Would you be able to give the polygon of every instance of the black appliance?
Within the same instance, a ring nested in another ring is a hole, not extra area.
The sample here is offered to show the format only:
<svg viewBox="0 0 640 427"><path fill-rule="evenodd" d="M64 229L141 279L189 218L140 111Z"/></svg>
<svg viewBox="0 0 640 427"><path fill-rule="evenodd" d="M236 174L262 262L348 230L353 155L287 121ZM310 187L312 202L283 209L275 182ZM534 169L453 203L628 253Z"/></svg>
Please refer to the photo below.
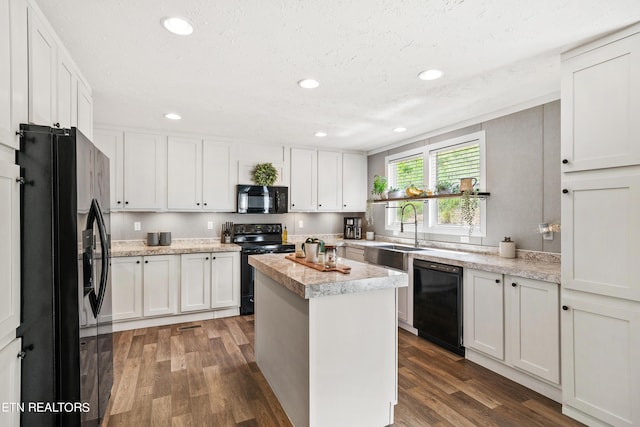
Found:
<svg viewBox="0 0 640 427"><path fill-rule="evenodd" d="M21 322L16 335L22 338L21 399L26 409L21 415L21 426L98 426L104 416L113 383L113 353L110 290L110 227L109 160L77 128L63 129L21 124L20 129L20 150L16 155L23 179L21 190ZM28 410L30 404L52 404L58 410L42 411Z"/></svg>
<svg viewBox="0 0 640 427"><path fill-rule="evenodd" d="M427 339L454 353L461 355L465 353L462 338L463 325L462 296L462 268L423 260L414 260L413 264L414 280L414 298L413 325L418 331L418 335Z"/></svg>
<svg viewBox="0 0 640 427"><path fill-rule="evenodd" d="M248 263L248 259L249 255L273 253L291 253L295 252L295 245L282 243L282 224L233 224L233 242L241 246L241 299L240 314L245 315L254 313L254 269Z"/></svg>
<svg viewBox="0 0 640 427"><path fill-rule="evenodd" d="M237 185L237 213L246 214L244 213L265 214L283 214L288 212L288 187L265 186Z"/></svg>
<svg viewBox="0 0 640 427"><path fill-rule="evenodd" d="M343 239L362 239L362 218L358 217L344 217L344 224Z"/></svg>

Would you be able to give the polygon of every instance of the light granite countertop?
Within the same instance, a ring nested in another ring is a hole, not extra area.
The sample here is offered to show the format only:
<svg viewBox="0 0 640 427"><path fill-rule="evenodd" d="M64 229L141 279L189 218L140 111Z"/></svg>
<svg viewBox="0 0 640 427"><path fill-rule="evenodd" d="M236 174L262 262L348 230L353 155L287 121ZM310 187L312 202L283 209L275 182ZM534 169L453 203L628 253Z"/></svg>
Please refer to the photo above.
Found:
<svg viewBox="0 0 640 427"><path fill-rule="evenodd" d="M193 253L237 252L241 251L241 247L234 244L222 244L219 239L203 239L193 238L191 239L173 239L170 246L148 246L143 240L133 240L113 241L111 245L111 257L117 257L138 256L161 255L167 255Z"/></svg>
<svg viewBox="0 0 640 427"><path fill-rule="evenodd" d="M477 248L466 248L462 245L456 245L455 248L449 249L434 247L424 247L424 251L410 253L409 257L451 265L510 275L560 284L561 272L560 254L518 250L518 257L512 259L504 258L492 253L471 252ZM350 240L343 240L342 245L360 248L388 244L392 242L378 240L372 241Z"/></svg>
<svg viewBox="0 0 640 427"><path fill-rule="evenodd" d="M338 272L322 272L287 259L284 254L249 255L249 264L299 296L306 299L326 296L365 292L380 289L404 287L408 286L408 275L405 273L341 258L340 263L351 267L351 274L345 274Z"/></svg>

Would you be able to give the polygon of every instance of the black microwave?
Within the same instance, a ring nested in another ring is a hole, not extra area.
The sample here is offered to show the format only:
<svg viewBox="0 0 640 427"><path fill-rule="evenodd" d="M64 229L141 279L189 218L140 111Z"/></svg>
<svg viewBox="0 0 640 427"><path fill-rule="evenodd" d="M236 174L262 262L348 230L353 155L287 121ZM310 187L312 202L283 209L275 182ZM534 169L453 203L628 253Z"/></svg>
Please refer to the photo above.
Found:
<svg viewBox="0 0 640 427"><path fill-rule="evenodd" d="M283 214L288 212L288 187L264 186L237 185L237 213L246 214Z"/></svg>

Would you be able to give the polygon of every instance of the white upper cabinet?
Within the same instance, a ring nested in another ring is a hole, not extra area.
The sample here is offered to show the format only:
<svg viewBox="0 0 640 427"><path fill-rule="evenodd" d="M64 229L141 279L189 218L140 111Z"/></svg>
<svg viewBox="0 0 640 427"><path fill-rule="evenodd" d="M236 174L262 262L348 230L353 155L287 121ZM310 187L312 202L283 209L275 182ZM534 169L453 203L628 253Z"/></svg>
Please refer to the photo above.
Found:
<svg viewBox="0 0 640 427"><path fill-rule="evenodd" d="M28 17L26 0L9 0L10 18L10 31L11 53L10 57L11 77L11 125L9 131L10 140L4 140L0 136L1 142L15 149L19 149L19 136L15 134L21 123L27 123L29 120L29 107L28 102L29 98L28 45ZM2 25L0 31L8 29Z"/></svg>
<svg viewBox="0 0 640 427"><path fill-rule="evenodd" d="M77 126L77 104L75 101L77 89L77 78L74 71L74 67L69 57L61 51L58 55L57 74L57 115L60 126L64 128L69 128L73 126Z"/></svg>
<svg viewBox="0 0 640 427"><path fill-rule="evenodd" d="M342 155L340 152L318 151L317 157L318 163L318 175L317 179L318 193L318 203L317 207L319 211L340 211L342 202Z"/></svg>
<svg viewBox="0 0 640 427"><path fill-rule="evenodd" d="M91 140L93 140L93 102L90 88L80 79L77 79L76 102L76 109L77 113L76 120L76 126L81 132Z"/></svg>
<svg viewBox="0 0 640 427"><path fill-rule="evenodd" d="M635 27L636 34L628 34L617 40L607 39L564 54L562 64L562 152L563 171L568 172L640 164L640 81L640 27Z"/></svg>
<svg viewBox="0 0 640 427"><path fill-rule="evenodd" d="M10 15L9 0L0 0L0 143L12 146L13 138L12 134L11 101L11 36Z"/></svg>
<svg viewBox="0 0 640 427"><path fill-rule="evenodd" d="M109 158L110 164L110 204L111 210L120 210L124 208L124 188L123 183L124 173L123 175L124 166L123 162L124 158L124 150L123 133L118 131L102 130L96 130L94 136L94 144Z"/></svg>
<svg viewBox="0 0 640 427"><path fill-rule="evenodd" d="M167 158L167 146L166 137L151 134L125 133L124 140L124 204L125 209L148 211L162 210L166 203L165 196L166 192Z"/></svg>
<svg viewBox="0 0 640 427"><path fill-rule="evenodd" d="M203 205L202 196L202 142L200 139L168 137L168 172L167 176L168 196L168 209L181 210L201 210Z"/></svg>
<svg viewBox="0 0 640 427"><path fill-rule="evenodd" d="M343 157L342 166L343 170L342 175L342 210L350 212L363 212L366 210L367 190L367 156L363 154L343 153Z"/></svg>
<svg viewBox="0 0 640 427"><path fill-rule="evenodd" d="M57 116L56 109L56 45L53 37L39 16L33 9L28 8L28 21L29 91L29 121L35 124L52 126L56 121Z"/></svg>
<svg viewBox="0 0 640 427"><path fill-rule="evenodd" d="M207 210L231 212L235 211L235 202L237 179L237 163L235 160L235 154L234 145L227 143L214 141L205 139L203 142L202 157L203 155L202 178L202 189L203 209Z"/></svg>
<svg viewBox="0 0 640 427"><path fill-rule="evenodd" d="M289 186L289 171L287 167L289 160L289 149L282 146L276 146L249 144L242 144L241 149L242 151L241 160L238 160L237 179L237 184L246 185L255 185L252 179L252 172L256 164L265 163L272 163L278 173L277 179L273 185L276 186Z"/></svg>
<svg viewBox="0 0 640 427"><path fill-rule="evenodd" d="M318 174L317 151L312 149L307 149L291 148L291 174L290 197L290 211L315 211L317 208L317 194L318 189L317 184Z"/></svg>

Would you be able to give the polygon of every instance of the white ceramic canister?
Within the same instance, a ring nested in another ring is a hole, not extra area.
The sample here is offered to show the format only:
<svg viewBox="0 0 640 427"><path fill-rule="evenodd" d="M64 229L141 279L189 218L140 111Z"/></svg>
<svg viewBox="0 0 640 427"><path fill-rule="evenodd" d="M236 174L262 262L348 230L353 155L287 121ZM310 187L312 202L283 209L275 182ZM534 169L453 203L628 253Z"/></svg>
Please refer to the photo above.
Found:
<svg viewBox="0 0 640 427"><path fill-rule="evenodd" d="M510 237L505 237L504 240L499 243L499 253L500 257L507 258L515 258L516 252L516 246L515 242L511 241Z"/></svg>

